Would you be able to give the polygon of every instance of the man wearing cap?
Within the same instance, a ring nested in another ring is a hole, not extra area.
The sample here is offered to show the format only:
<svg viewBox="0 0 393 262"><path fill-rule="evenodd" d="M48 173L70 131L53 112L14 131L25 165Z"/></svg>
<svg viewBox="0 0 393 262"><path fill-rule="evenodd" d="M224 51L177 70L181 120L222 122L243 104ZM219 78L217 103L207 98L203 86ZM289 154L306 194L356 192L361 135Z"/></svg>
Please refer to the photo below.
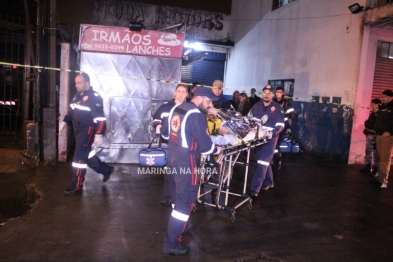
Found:
<svg viewBox="0 0 393 262"><path fill-rule="evenodd" d="M262 101L261 100L261 98L256 95L256 90L255 88L251 88L251 97L250 95L249 100L251 104L251 106L252 106L258 102Z"/></svg>
<svg viewBox="0 0 393 262"><path fill-rule="evenodd" d="M250 191L251 196L255 201L261 188L264 190L274 187L273 174L270 164L272 160L278 137L284 126L284 117L281 106L273 101L274 91L269 84L262 89L263 101L256 103L252 108L248 114L254 117L261 118L266 115L268 119L263 126L270 128L273 134L272 137L267 144L257 147L256 152L257 161L258 165L251 182Z"/></svg>
<svg viewBox="0 0 393 262"><path fill-rule="evenodd" d="M189 247L181 245L182 232L183 234L190 214L195 204L200 178L199 169L200 163L199 154L219 154L220 148L214 145L208 133L206 119L207 114L217 115L217 110L213 106L212 101L216 101L220 98L213 94L211 88L200 86L194 91L194 96L190 102L185 103L174 106L170 112L168 117L168 121L164 121L161 130L162 137L168 140L168 153L167 157L168 183L172 198L173 208L168 224L168 229L164 239L162 250L165 254L172 255L185 255L190 251Z"/></svg>
<svg viewBox="0 0 393 262"><path fill-rule="evenodd" d="M223 82L220 80L215 80L212 85L212 90L214 94L215 95L219 98L218 99L213 101L213 104L215 108L220 109L230 109L232 106L230 101L226 99L223 95Z"/></svg>
<svg viewBox="0 0 393 262"><path fill-rule="evenodd" d="M389 174L391 161L391 157L393 146L393 91L389 90L386 90L382 92L381 98L382 104L379 108L375 122L374 129L377 135L376 141L377 151L380 158L378 173L376 180L376 185L380 188L387 188Z"/></svg>

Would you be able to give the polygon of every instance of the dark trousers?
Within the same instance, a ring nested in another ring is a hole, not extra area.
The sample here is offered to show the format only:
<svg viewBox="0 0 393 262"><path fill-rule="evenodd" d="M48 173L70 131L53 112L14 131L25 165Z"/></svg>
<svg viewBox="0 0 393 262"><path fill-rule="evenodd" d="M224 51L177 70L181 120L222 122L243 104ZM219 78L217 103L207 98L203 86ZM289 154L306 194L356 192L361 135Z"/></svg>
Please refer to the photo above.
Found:
<svg viewBox="0 0 393 262"><path fill-rule="evenodd" d="M74 126L74 132L76 141L74 155L72 165L72 171L71 188L78 190L83 188L83 183L85 179L86 170L88 166L97 172L101 174L106 175L111 171L108 165L100 160L95 154L95 151L91 151L91 147L94 140L94 136L95 134L93 126L84 127Z"/></svg>
<svg viewBox="0 0 393 262"><path fill-rule="evenodd" d="M262 186L274 186L273 175L272 169L270 163L274 155L274 152L276 145L278 137L273 137L267 144L257 147L256 150L257 163L258 163L257 169L253 176L250 188L251 191L259 192Z"/></svg>
<svg viewBox="0 0 393 262"><path fill-rule="evenodd" d="M200 156L190 155L177 160L175 164L167 163L171 171L173 171L173 167L175 167L176 172L168 173L168 183L172 199L172 203L174 206L168 224L168 229L164 241L164 247L171 248L177 247L181 243L182 235L186 228L187 223L196 201L199 186L200 176L198 173L199 161L197 161Z"/></svg>

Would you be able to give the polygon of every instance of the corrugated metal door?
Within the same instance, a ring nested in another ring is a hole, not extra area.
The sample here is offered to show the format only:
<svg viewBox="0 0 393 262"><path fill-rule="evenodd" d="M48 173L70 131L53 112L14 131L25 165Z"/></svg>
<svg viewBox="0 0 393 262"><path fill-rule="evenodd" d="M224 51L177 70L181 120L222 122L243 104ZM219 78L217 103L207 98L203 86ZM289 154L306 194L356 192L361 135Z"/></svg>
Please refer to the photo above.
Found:
<svg viewBox="0 0 393 262"><path fill-rule="evenodd" d="M203 60L195 62L190 65L186 66L182 66L182 82L188 83L197 82L203 85L212 85L213 81L218 79L223 80L224 76L225 67L226 59L226 54L220 53L209 52L207 56L203 57ZM191 65L191 70L189 69Z"/></svg>
<svg viewBox="0 0 393 262"><path fill-rule="evenodd" d="M373 86L372 95L372 99L377 98L379 98L381 94L384 90L389 89L393 90L393 59L384 58L377 56L374 75Z"/></svg>

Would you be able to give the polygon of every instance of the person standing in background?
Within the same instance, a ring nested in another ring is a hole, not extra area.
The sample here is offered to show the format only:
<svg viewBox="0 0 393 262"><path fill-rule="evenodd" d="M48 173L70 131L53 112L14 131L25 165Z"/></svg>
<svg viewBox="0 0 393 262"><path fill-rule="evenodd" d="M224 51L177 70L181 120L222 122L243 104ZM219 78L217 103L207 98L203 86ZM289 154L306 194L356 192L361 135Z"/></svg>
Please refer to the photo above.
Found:
<svg viewBox="0 0 393 262"><path fill-rule="evenodd" d="M393 90L386 90L382 92L381 98L382 104L379 108L375 122L374 129L377 135L376 142L377 150L380 160L378 172L378 176L376 178L376 183L377 187L382 188L387 188L390 168L391 162L391 158L393 146Z"/></svg>
<svg viewBox="0 0 393 262"><path fill-rule="evenodd" d="M213 102L214 107L218 109L229 109L231 108L231 104L229 100L226 99L223 95L223 85L224 83L220 80L215 80L212 85L212 90L215 96L216 95L218 98L218 100L214 101Z"/></svg>
<svg viewBox="0 0 393 262"><path fill-rule="evenodd" d="M249 98L249 101L251 105L252 106L258 102L262 101L261 100L261 98L256 95L256 90L255 88L251 88L251 94Z"/></svg>
<svg viewBox="0 0 393 262"><path fill-rule="evenodd" d="M235 90L237 91L234 91L232 98L232 100L230 100L232 107L237 111L239 111L240 98L239 95L240 94L239 91Z"/></svg>
<svg viewBox="0 0 393 262"><path fill-rule="evenodd" d="M363 132L366 136L366 143L365 152L366 166L362 169L358 171L361 173L366 173L371 174L376 177L378 172L379 166L379 158L378 153L376 147L376 138L377 136L374 127L378 110L381 103L381 99L373 99L371 102L371 111L368 119L364 122L365 128Z"/></svg>
<svg viewBox="0 0 393 262"><path fill-rule="evenodd" d="M249 101L249 98L246 93L241 93L239 97L240 99L239 111L238 109L239 113L240 112L242 116L246 116L250 110L252 106L251 105Z"/></svg>

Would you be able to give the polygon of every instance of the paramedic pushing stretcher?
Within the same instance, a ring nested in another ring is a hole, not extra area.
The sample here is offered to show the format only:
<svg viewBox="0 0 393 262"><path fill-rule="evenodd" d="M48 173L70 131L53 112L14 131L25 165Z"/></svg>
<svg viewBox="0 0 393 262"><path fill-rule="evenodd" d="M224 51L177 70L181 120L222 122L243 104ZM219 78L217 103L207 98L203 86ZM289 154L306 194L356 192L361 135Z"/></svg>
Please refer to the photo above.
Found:
<svg viewBox="0 0 393 262"><path fill-rule="evenodd" d="M256 156L258 165L251 182L250 191L251 196L255 201L261 188L264 190L274 187L273 174L270 163L273 157L279 134L284 127L284 116L281 111L281 106L273 101L274 92L271 86L267 85L262 89L263 100L255 104L250 111L248 115L261 119L265 114L268 118L264 125L264 126L272 129L272 138L264 145L256 147Z"/></svg>
<svg viewBox="0 0 393 262"><path fill-rule="evenodd" d="M187 222L190 214L196 202L200 178L199 170L200 164L199 154L217 154L222 150L214 145L208 133L206 119L206 114L217 115L217 111L211 103L220 97L215 96L210 88L200 86L194 91L194 95L191 102L184 103L173 107L168 116L168 121L164 121L161 130L162 137L168 140L168 153L167 157L168 183L172 198L173 209L169 219L167 232L164 241L162 249L165 254L172 255L185 255L190 251L189 247L181 245L182 234L186 228Z"/></svg>

